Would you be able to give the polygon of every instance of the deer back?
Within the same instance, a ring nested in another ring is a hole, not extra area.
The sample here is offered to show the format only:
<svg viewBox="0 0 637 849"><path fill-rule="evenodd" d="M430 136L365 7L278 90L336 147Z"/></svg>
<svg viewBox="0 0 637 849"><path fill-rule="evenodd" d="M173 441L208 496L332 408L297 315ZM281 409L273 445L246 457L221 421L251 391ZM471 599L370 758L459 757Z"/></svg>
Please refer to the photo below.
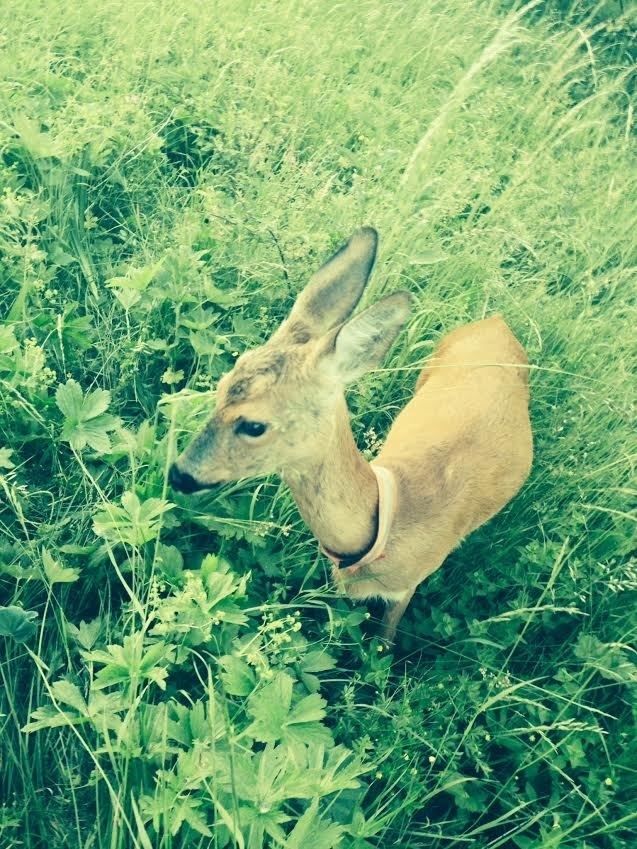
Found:
<svg viewBox="0 0 637 849"><path fill-rule="evenodd" d="M500 315L457 328L443 338L418 378L415 394L396 419L375 462L391 471L397 482L398 501L392 532L384 557L355 576L348 592L354 596L379 595L390 599L412 589L439 566L464 537L501 510L518 491L528 475L532 459L532 440L528 409L528 360L523 349Z"/></svg>

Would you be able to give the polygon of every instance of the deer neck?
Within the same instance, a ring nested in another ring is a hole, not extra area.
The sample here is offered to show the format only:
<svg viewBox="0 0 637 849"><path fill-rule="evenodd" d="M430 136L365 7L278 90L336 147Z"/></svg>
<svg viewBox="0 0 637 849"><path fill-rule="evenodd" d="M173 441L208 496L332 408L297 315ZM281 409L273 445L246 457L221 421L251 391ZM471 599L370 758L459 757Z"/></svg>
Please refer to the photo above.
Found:
<svg viewBox="0 0 637 849"><path fill-rule="evenodd" d="M331 430L322 436L321 450L300 468L285 471L283 478L290 488L301 515L323 547L339 554L353 554L371 545L376 535L378 500L378 486L375 474L356 446L350 425L347 407L343 397L339 402Z"/></svg>

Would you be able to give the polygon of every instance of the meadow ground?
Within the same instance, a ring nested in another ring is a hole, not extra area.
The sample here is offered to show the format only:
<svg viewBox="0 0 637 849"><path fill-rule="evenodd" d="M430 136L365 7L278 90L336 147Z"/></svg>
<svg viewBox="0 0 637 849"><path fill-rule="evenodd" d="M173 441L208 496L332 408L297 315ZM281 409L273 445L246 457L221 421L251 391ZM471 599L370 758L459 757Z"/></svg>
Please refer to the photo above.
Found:
<svg viewBox="0 0 637 849"><path fill-rule="evenodd" d="M166 2L27 0L0 8L0 765L0 846L4 849L176 849L180 847L344 849L475 847L479 849L627 849L635 843L635 603L634 518L637 205L630 5L612 1L551 17L564 3L542 3L521 15L507 3L472 0L336 3L305 0ZM381 650L365 610L335 596L326 579L326 566L284 487L273 479L228 487L219 495L182 499L166 489L168 461L207 416L218 377L278 324L311 271L358 225L369 223L381 231L381 252L368 297L406 286L417 298L413 318L384 367L353 387L348 397L359 445L372 455L438 337L460 323L500 310L529 352L536 464L525 488L505 511L469 538L420 589L404 619L393 658Z"/></svg>

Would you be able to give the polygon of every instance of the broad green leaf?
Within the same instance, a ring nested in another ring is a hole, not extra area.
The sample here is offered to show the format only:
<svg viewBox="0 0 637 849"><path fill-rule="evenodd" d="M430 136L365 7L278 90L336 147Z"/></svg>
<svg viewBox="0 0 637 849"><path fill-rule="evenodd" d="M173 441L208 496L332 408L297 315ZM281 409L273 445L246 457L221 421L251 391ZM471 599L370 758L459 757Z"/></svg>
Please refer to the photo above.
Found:
<svg viewBox="0 0 637 849"><path fill-rule="evenodd" d="M159 573L165 578L172 582L176 582L183 574L183 557L181 553L175 546L158 543L156 551L156 563Z"/></svg>
<svg viewBox="0 0 637 849"><path fill-rule="evenodd" d="M310 769L314 769L319 777L318 783L314 790L321 795L326 795L347 790L356 790L361 787L360 776L371 769L370 765L364 766L359 759L353 756L351 751L341 745L328 749L324 746L315 746L308 750L308 765Z"/></svg>
<svg viewBox="0 0 637 849"><path fill-rule="evenodd" d="M93 682L93 687L97 689L101 689L119 684L131 682L131 676L130 671L127 667L112 663L106 666L97 673Z"/></svg>
<svg viewBox="0 0 637 849"><path fill-rule="evenodd" d="M78 725L86 722L88 718L77 714L58 710L54 705L47 705L34 710L31 714L30 721L23 726L21 730L26 733L31 733L43 729L56 727Z"/></svg>
<svg viewBox="0 0 637 849"><path fill-rule="evenodd" d="M335 849L340 845L343 832L343 827L321 818L318 813L318 799L314 799L308 808L298 821L286 840L285 849Z"/></svg>
<svg viewBox="0 0 637 849"><path fill-rule="evenodd" d="M97 650L81 653L85 660L103 665L102 669L96 674L93 683L94 690L122 683L136 683L143 679L151 680L165 690L166 668L174 661L174 648L161 641L144 646L144 635L139 631L125 637L122 645L116 644L109 645L106 650Z"/></svg>
<svg viewBox="0 0 637 849"><path fill-rule="evenodd" d="M605 643L593 634L581 633L578 638L573 651L576 657L582 660L585 666L596 671L605 679L629 685L637 684L637 666L627 652L634 656L635 652L634 647L619 643Z"/></svg>
<svg viewBox="0 0 637 849"><path fill-rule="evenodd" d="M301 745L316 744L327 746L333 745L333 740L330 730L320 723L325 714L324 707L325 701L315 693L301 700L292 708L293 681L286 673L278 673L274 680L261 689L254 692L248 701L248 713L255 719L246 731L259 742L273 743L279 740L290 745Z"/></svg>
<svg viewBox="0 0 637 849"><path fill-rule="evenodd" d="M141 502L135 493L131 491L127 491L122 495L121 500L122 504L127 512L133 517L142 522L150 522L156 519L169 510L173 509L174 505L164 500L156 498L151 498Z"/></svg>
<svg viewBox="0 0 637 849"><path fill-rule="evenodd" d="M334 658L326 651L322 649L316 649L309 652L302 657L300 665L303 672L312 673L327 671L335 668L336 662Z"/></svg>
<svg viewBox="0 0 637 849"><path fill-rule="evenodd" d="M155 668L148 670L145 677L159 686L160 690L166 691L166 682L169 674L165 668L155 667Z"/></svg>
<svg viewBox="0 0 637 849"><path fill-rule="evenodd" d="M120 543L129 543L136 544L138 535L135 528L131 521L130 515L123 508L111 503L103 510L97 511L94 516L93 529L95 534L104 538L115 544Z"/></svg>
<svg viewBox="0 0 637 849"><path fill-rule="evenodd" d="M109 433L119 427L120 420L110 415L104 415L89 422L79 423L65 422L62 433L62 439L70 444L75 450L80 451L87 446L100 454L108 453L113 449Z"/></svg>
<svg viewBox="0 0 637 849"><path fill-rule="evenodd" d="M115 289L114 292L115 296L124 308L125 310L129 310L141 300L141 293L133 289Z"/></svg>
<svg viewBox="0 0 637 849"><path fill-rule="evenodd" d="M59 547L59 551L63 554L76 555L89 555L95 552L97 547L97 544L89 545L81 545L73 543L67 543L69 544L64 544Z"/></svg>
<svg viewBox="0 0 637 849"><path fill-rule="evenodd" d="M42 580L42 571L36 567L23 567L16 563L11 563L11 564L0 561L0 574L8 575L18 580Z"/></svg>
<svg viewBox="0 0 637 849"><path fill-rule="evenodd" d="M156 263L139 268L131 268L125 276L115 277L108 280L106 284L109 288L131 289L137 292L142 292L147 288L163 265L163 259Z"/></svg>
<svg viewBox="0 0 637 849"><path fill-rule="evenodd" d="M120 689L113 692L106 693L91 686L91 691L88 706L89 717L96 728L101 731L108 729L118 731L123 724L118 712L130 709L128 698Z"/></svg>
<svg viewBox="0 0 637 849"><path fill-rule="evenodd" d="M144 420L140 425L135 436L136 442L136 451L138 456L143 456L151 453L154 449L156 437L156 428L154 424L148 420Z"/></svg>
<svg viewBox="0 0 637 849"><path fill-rule="evenodd" d="M179 316L179 325L191 330L202 331L219 322L219 315L213 310L199 304ZM228 338L221 336L220 339Z"/></svg>
<svg viewBox="0 0 637 849"><path fill-rule="evenodd" d="M191 743L196 740L205 740L209 737L210 726L207 717L206 706L203 701L197 701L189 709L182 705L187 712L184 716L189 734L189 738L188 742Z"/></svg>
<svg viewBox="0 0 637 849"><path fill-rule="evenodd" d="M201 578L205 583L209 577L209 576L218 572L225 573L228 571L228 564L224 560L213 554L208 554L203 559L201 565Z"/></svg>
<svg viewBox="0 0 637 849"><path fill-rule="evenodd" d="M15 334L14 328L8 324L0 325L0 354L10 354L18 350L20 346Z"/></svg>
<svg viewBox="0 0 637 849"><path fill-rule="evenodd" d="M56 701L74 708L77 712L85 716L89 715L87 704L78 686L66 679L61 679L51 684L51 692Z"/></svg>
<svg viewBox="0 0 637 849"><path fill-rule="evenodd" d="M84 396L81 388L77 382L71 379L66 384L58 386L56 393L56 402L58 407L65 416L71 419L77 419L85 422L100 416L107 410L111 400L111 393L107 390L97 389L89 392Z"/></svg>
<svg viewBox="0 0 637 849"><path fill-rule="evenodd" d="M194 572L186 569L183 574L183 587L162 601L155 612L157 622L152 629L151 635L168 635L172 641L178 633L191 646L198 645L211 639L213 631L222 623L245 624L247 617L235 600L244 596L248 575L232 577L231 594L220 597L211 592L200 571ZM221 579L225 580L226 575L221 574Z"/></svg>
<svg viewBox="0 0 637 849"><path fill-rule="evenodd" d="M83 400L81 414L83 420L86 421L102 415L107 410L111 400L111 396L109 391L100 389L96 389L88 393Z"/></svg>
<svg viewBox="0 0 637 849"><path fill-rule="evenodd" d="M171 809L170 818L170 833L174 836L178 833L184 822L188 823L195 831L206 836L211 837L212 833L208 827L202 814L197 809L202 805L202 800L194 797L181 795L175 801Z"/></svg>
<svg viewBox="0 0 637 849"><path fill-rule="evenodd" d="M249 302L249 298L240 288L235 286L227 289L221 289L211 281L206 284L206 297L212 303L226 309L243 305Z"/></svg>
<svg viewBox="0 0 637 849"><path fill-rule="evenodd" d="M142 502L134 492L128 491L121 496L122 508L114 504L108 504L104 509L97 512L94 517L93 528L95 533L114 544L125 543L132 545L141 545L155 539L159 533L161 526L161 517L173 508L173 504L162 499L152 498Z"/></svg>
<svg viewBox="0 0 637 849"><path fill-rule="evenodd" d="M72 583L79 579L79 569L75 568L62 566L59 562L54 560L48 550L43 548L41 553L44 571L50 584L59 583Z"/></svg>
<svg viewBox="0 0 637 849"><path fill-rule="evenodd" d="M86 659L105 664L103 668L98 671L94 678L92 685L94 689L102 689L106 687L122 683L129 683L131 680L131 670L127 663L117 661L115 651L110 658L107 652L102 652L94 651L89 655L85 655ZM120 649L120 646L109 646L109 650L114 649ZM136 673L133 677L137 679Z"/></svg>
<svg viewBox="0 0 637 849"><path fill-rule="evenodd" d="M10 458L13 453L13 449L4 448L0 448L0 468L9 469L9 470L15 468L15 464L13 462Z"/></svg>
<svg viewBox="0 0 637 849"><path fill-rule="evenodd" d="M212 837L213 833L208 826L204 814L198 810L203 801L189 798L182 803L183 818L188 825L196 832L207 837Z"/></svg>
<svg viewBox="0 0 637 849"><path fill-rule="evenodd" d="M327 701L317 694L311 694L301 700L291 711L286 721L286 725L291 725L299 723L307 723L321 721L325 716L325 712L324 707Z"/></svg>
<svg viewBox="0 0 637 849"><path fill-rule="evenodd" d="M237 588L236 580L234 574L222 573L214 573L209 575L205 583L208 594L208 598L210 605L217 605L223 600L234 594Z"/></svg>
<svg viewBox="0 0 637 849"><path fill-rule="evenodd" d="M171 714L177 718L171 725L171 733L175 734L174 739L189 747L196 741L203 741L207 745L213 740L221 740L227 736L226 709L226 703L220 694L216 692L209 693L209 698L204 701L196 701L190 708L172 702L171 709ZM217 770L217 764L212 769Z"/></svg>
<svg viewBox="0 0 637 849"><path fill-rule="evenodd" d="M65 251L59 243L55 243L49 250L49 258L52 264L59 267L65 267L77 261L77 258Z"/></svg>
<svg viewBox="0 0 637 849"><path fill-rule="evenodd" d="M255 719L246 732L260 742L274 742L282 737L284 725L290 710L292 695L293 682L290 676L284 673L278 673L273 681L254 693L248 702L248 713Z"/></svg>
<svg viewBox="0 0 637 849"><path fill-rule="evenodd" d="M300 679L310 692L318 692L322 683L315 673L329 670L335 668L336 662L333 657L324 650L316 649L303 654L298 665L298 671Z"/></svg>
<svg viewBox="0 0 637 849"><path fill-rule="evenodd" d="M239 696L248 696L254 688L255 684L255 675L254 671L247 662L240 658L233 655L226 655L218 659L224 671L220 674L226 692L232 695Z"/></svg>
<svg viewBox="0 0 637 849"><path fill-rule="evenodd" d="M80 451L87 446L99 453L107 453L111 446L109 433L121 426L121 419L105 413L110 403L110 392L101 389L93 390L84 396L78 383L72 379L59 386L56 392L56 404L65 417L62 430L62 439L70 444L75 450Z"/></svg>
<svg viewBox="0 0 637 849"><path fill-rule="evenodd" d="M98 617L87 624L83 619L80 623L79 628L71 623L67 623L67 630L76 641L85 649L90 650L96 642L102 627L102 620Z"/></svg>
<svg viewBox="0 0 637 849"><path fill-rule="evenodd" d="M83 401L83 394L80 385L74 380L70 379L64 384L59 385L56 391L56 404L65 417L75 420L80 418Z"/></svg>
<svg viewBox="0 0 637 849"><path fill-rule="evenodd" d="M156 666L160 661L168 657L172 658L174 654L174 649L163 642L156 642L150 644L145 650L141 658L139 665L140 672L143 674L148 674L150 670Z"/></svg>
<svg viewBox="0 0 637 849"><path fill-rule="evenodd" d="M204 330L202 331L191 331L189 335L189 340L196 354L200 356L217 356L223 352L223 348L219 341L220 338L218 334L211 330Z"/></svg>
<svg viewBox="0 0 637 849"><path fill-rule="evenodd" d="M255 811L254 813L255 819L258 815L257 826L263 826L262 830L274 840L276 845L284 844L286 837L285 832L281 826L290 821L292 817L280 810L274 809L265 814ZM260 849L264 844L263 836L251 829L250 837L254 836L254 841L248 844L248 849Z"/></svg>
<svg viewBox="0 0 637 849"><path fill-rule="evenodd" d="M36 626L35 621L38 615L36 611L27 610L14 606L0 607L0 636L8 636L21 643L25 642L35 634L36 630Z"/></svg>
<svg viewBox="0 0 637 849"><path fill-rule="evenodd" d="M308 722L303 722L285 723L281 738L282 742L291 747L297 746L316 746L320 745L328 747L334 745L334 740L331 731L325 726L317 721L312 721Z"/></svg>
<svg viewBox="0 0 637 849"><path fill-rule="evenodd" d="M120 424L113 433L112 442L109 453L111 460L115 461L123 457L129 457L137 451L137 443L135 433L131 430L124 427Z"/></svg>

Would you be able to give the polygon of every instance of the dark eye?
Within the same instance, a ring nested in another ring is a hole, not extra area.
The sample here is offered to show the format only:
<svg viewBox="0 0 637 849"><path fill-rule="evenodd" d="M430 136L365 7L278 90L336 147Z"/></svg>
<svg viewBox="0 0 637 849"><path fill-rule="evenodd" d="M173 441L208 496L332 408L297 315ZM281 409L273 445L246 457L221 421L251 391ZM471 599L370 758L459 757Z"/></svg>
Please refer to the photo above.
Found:
<svg viewBox="0 0 637 849"><path fill-rule="evenodd" d="M267 429L267 425L260 422L244 420L241 420L235 424L235 432L237 435L241 435L253 438L259 437L264 434Z"/></svg>

